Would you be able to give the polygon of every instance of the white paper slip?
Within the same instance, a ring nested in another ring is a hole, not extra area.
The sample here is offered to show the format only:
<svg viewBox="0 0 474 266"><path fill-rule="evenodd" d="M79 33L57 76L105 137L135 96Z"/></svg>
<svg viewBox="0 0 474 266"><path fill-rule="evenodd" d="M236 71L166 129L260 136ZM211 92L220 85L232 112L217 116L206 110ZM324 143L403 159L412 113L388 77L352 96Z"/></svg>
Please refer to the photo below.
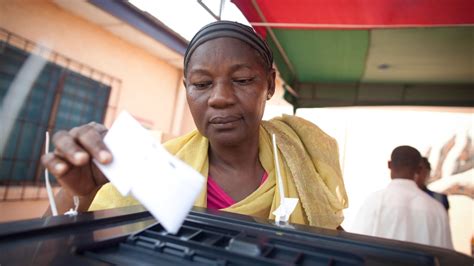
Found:
<svg viewBox="0 0 474 266"><path fill-rule="evenodd" d="M104 138L104 142L113 155L113 161L106 166L94 161L98 167L123 196L131 193L163 226L169 233L177 233L187 215L192 207L204 184L204 179L201 174L166 151L159 142L127 112L123 111L116 120Z"/></svg>

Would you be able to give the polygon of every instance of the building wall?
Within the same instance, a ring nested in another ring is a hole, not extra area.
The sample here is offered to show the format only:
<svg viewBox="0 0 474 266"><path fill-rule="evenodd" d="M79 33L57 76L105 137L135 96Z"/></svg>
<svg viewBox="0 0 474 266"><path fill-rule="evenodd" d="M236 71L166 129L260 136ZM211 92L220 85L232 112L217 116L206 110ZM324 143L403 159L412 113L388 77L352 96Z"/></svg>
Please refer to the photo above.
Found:
<svg viewBox="0 0 474 266"><path fill-rule="evenodd" d="M39 200L26 200L22 201L0 202L0 223L6 222L10 222L20 220L39 218L41 218L49 206L48 199L43 199Z"/></svg>
<svg viewBox="0 0 474 266"><path fill-rule="evenodd" d="M168 64L157 57L123 40L109 32L92 23L62 9L53 3L45 0L29 1L22 0L16 1L0 0L0 26L13 33L37 43L43 43L57 52L121 80L120 94L118 100L117 111L124 109L129 111L151 129L170 133L172 126L173 116L175 109L176 92L181 82L181 70ZM110 125L117 112L107 112L106 124ZM115 97L111 97L111 101L115 101Z"/></svg>

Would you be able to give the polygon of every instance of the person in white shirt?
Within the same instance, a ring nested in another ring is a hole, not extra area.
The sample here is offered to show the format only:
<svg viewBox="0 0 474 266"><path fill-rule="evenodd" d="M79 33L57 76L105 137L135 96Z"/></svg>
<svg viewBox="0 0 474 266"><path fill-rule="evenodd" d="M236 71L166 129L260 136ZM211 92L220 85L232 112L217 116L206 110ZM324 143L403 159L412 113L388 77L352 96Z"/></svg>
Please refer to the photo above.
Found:
<svg viewBox="0 0 474 266"><path fill-rule="evenodd" d="M447 213L442 205L427 194L418 188L414 180L420 169L421 157L419 151L412 147L408 146L399 146L393 150L388 166L391 171L391 183L384 189L376 192L368 197L360 209L350 230L355 233L412 242L446 248L453 249L449 224Z"/></svg>

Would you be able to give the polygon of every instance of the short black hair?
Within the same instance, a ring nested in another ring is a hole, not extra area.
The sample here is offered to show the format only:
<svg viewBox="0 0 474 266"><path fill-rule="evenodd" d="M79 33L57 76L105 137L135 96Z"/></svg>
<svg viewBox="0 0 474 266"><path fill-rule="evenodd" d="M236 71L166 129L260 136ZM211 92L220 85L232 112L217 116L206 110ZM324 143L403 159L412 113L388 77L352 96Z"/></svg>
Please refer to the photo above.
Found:
<svg viewBox="0 0 474 266"><path fill-rule="evenodd" d="M426 157L422 157L421 162L428 170L431 170L431 165L427 158Z"/></svg>
<svg viewBox="0 0 474 266"><path fill-rule="evenodd" d="M391 158L392 165L396 167L406 167L410 169L414 170L418 167L420 163L422 158L420 152L416 149L410 146L400 146L396 148L392 151Z"/></svg>

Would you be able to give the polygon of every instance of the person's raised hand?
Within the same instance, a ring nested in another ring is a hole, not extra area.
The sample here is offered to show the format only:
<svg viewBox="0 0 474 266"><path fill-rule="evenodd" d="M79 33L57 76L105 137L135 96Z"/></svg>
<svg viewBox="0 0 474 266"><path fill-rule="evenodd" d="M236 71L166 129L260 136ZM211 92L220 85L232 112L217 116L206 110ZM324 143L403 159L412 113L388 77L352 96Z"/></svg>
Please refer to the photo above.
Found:
<svg viewBox="0 0 474 266"><path fill-rule="evenodd" d="M55 146L54 152L43 155L41 159L43 165L55 176L62 187L71 195L86 196L96 192L102 185L108 182L104 175L95 165L92 161L92 157L101 163L106 164L112 162L112 155L104 143L103 139L107 131L106 127L92 121L91 123L74 128L69 131L58 131L53 137L53 142Z"/></svg>

